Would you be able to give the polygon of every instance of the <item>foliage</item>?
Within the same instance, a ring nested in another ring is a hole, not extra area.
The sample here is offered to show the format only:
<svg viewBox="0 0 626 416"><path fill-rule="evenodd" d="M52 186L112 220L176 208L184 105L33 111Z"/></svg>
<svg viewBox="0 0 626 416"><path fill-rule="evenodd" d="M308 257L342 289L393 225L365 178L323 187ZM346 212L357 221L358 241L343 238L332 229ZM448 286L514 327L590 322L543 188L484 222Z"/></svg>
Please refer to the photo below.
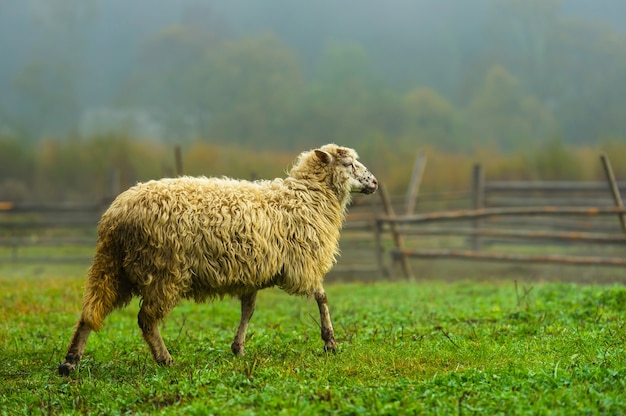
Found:
<svg viewBox="0 0 626 416"><path fill-rule="evenodd" d="M475 96L470 103L465 116L466 134L472 138L471 142L476 146L496 146L508 151L513 149L518 150L541 143L554 134L556 130L556 123L550 111L535 98L526 94L518 80L503 67L495 65L487 74L483 88Z"/></svg>
<svg viewBox="0 0 626 416"><path fill-rule="evenodd" d="M197 176L201 175L208 176L227 176L251 180L258 179L268 179L285 175L295 158L296 154L289 152L281 152L257 151L236 146L216 146L201 142L194 142L185 149L185 155L183 159L186 174Z"/></svg>
<svg viewBox="0 0 626 416"><path fill-rule="evenodd" d="M483 0L450 6L447 2L409 2L396 0L388 7L351 0L338 5L314 2L296 7L279 0L268 0L263 7L248 0L242 5L202 5L189 1L153 6L154 14L172 13L148 26L144 0L123 7L143 16L129 25L109 15L118 6L93 0L86 2L29 0L12 4L0 20L7 57L0 68L0 113L0 131L16 132L21 139L35 141L48 136L71 136L84 127L91 113L118 111L123 117L112 117L99 133L123 133L145 115L152 123L136 135L164 141L189 143L197 139L261 150L293 150L333 141L356 147L383 139L393 149L425 144L441 150L470 152L489 145L508 153L539 147L557 137L566 145L597 146L607 139L626 139L626 85L622 80L626 67L625 33L589 14L574 18L570 10L582 1L536 0ZM24 37L10 35L18 29L10 14L18 18L32 14L37 26ZM247 14L263 20L254 29L242 30ZM624 5L606 2L596 8L605 14ZM373 19L353 19L355 8ZM116 52L101 51L98 40ZM225 10L237 11L231 17Z"/></svg>
<svg viewBox="0 0 626 416"><path fill-rule="evenodd" d="M293 118L293 108L301 97L304 86L304 81L298 58L282 41L271 33L257 37L251 37L232 42L225 42L209 55L207 66L197 69L206 73L204 87L197 92L209 102L208 112L214 119L208 125L208 135L224 142L242 144L246 143L255 148L278 148L282 145L288 147L292 138L287 134L288 121ZM250 137L255 137L255 141L249 141Z"/></svg>
<svg viewBox="0 0 626 416"><path fill-rule="evenodd" d="M407 136L404 140L408 145L417 141L424 143L436 144L437 148L449 151L454 151L463 146L462 140L459 140L457 113L453 105L431 88L421 87L409 91L404 99L405 121L406 125L404 131Z"/></svg>
<svg viewBox="0 0 626 416"><path fill-rule="evenodd" d="M129 106L152 108L161 118L166 127L166 138L178 140L199 135L211 137L223 143L238 143L249 142L250 137L254 136L256 147L272 147L290 141L283 133L285 121L292 118L292 108L302 93L303 85L302 73L297 56L274 35L270 34L234 40L220 40L215 33L197 26L170 26L147 41L142 51L142 61L135 71L132 90L126 101Z"/></svg>
<svg viewBox="0 0 626 416"><path fill-rule="evenodd" d="M573 151L565 147L560 139L554 139L544 144L533 156L529 157L528 164L530 169L540 178L547 180L557 180L564 177L570 178L573 180L579 180L583 178L580 169L577 168L576 158Z"/></svg>
<svg viewBox="0 0 626 416"><path fill-rule="evenodd" d="M573 284L518 284L511 281L489 282L332 284L327 289L340 347L336 355L323 354L314 318L315 301L294 298L274 289L260 292L258 309L251 323L246 357L233 357L228 348L237 323L239 307L233 299L200 305L184 302L174 310L162 330L177 362L173 368L155 366L136 326L137 302L111 315L100 333L92 334L79 370L68 379L56 375L56 363L62 359L79 308L81 279L76 277L85 271L75 267L55 266L37 275L32 268L0 268L0 347L1 366L0 407L5 414L151 413L172 414L321 414L473 413L542 414L618 414L626 411L623 399L626 376L624 316L626 293L622 286L584 286Z"/></svg>
<svg viewBox="0 0 626 416"><path fill-rule="evenodd" d="M616 113L623 113L625 103L621 98L625 92L621 76L626 65L626 50L623 34L600 22L591 19L566 17L562 12L563 1L558 0L493 0L490 19L487 24L490 54L488 62L503 65L519 78L529 94L552 109L554 117L558 121L568 143L596 143L603 135L612 134L624 137L623 117L619 118Z"/></svg>
<svg viewBox="0 0 626 416"><path fill-rule="evenodd" d="M620 140L607 140L601 145L600 149L610 158L615 161L624 160L623 158L626 158L626 143ZM622 178L626 177L626 163L613 162L613 168L616 178Z"/></svg>
<svg viewBox="0 0 626 416"><path fill-rule="evenodd" d="M81 106L79 91L84 74L86 38L83 34L94 20L94 0L61 0L51 1L33 0L32 21L36 24L31 29L37 36L33 56L26 55L29 59L11 81L12 89L10 106L14 117L19 119L15 127L24 135L39 137L46 134L62 134L76 129L80 115Z"/></svg>
<svg viewBox="0 0 626 416"><path fill-rule="evenodd" d="M298 126L302 126L300 135L303 143L313 143L323 137L355 147L378 134L400 133L399 125L402 121L401 108L396 97L389 91L384 83L373 70L366 52L360 45L333 43L327 46L308 88L300 109L300 115L296 122Z"/></svg>
<svg viewBox="0 0 626 416"><path fill-rule="evenodd" d="M48 138L37 144L19 140L12 136L0 136L0 200L23 201L68 201L92 203L114 195L137 182L175 175L173 148L159 141L134 139L125 135L108 134L81 138L62 139ZM605 175L598 156L604 152L609 156L617 179L621 181L626 177L626 145L620 141L608 140L597 148L567 146L557 136L544 143L526 147L513 153L506 153L492 147L480 147L471 152L443 151L431 146L417 145L408 138L391 147L383 134L374 134L370 140L354 144L362 160L392 193L406 192L417 151L425 151L428 160L421 188L424 193L455 190L465 191L471 188L471 171L474 164L481 163L485 167L487 180L561 180L606 181ZM183 174L197 176L228 176L247 179L266 179L285 175L298 152L306 147L291 151L263 151L236 145L219 145L197 140L182 145ZM421 137L441 135L443 130L456 127L456 120L449 118L447 102L429 91L417 91L409 100L412 106L430 107L429 112L440 114L430 124L417 118L414 122L420 124Z"/></svg>
<svg viewBox="0 0 626 416"><path fill-rule="evenodd" d="M159 163L163 158L164 146L156 144L149 144L123 136L110 135L106 136L96 136L89 140L75 138L65 141L51 139L43 140L39 145L37 162L33 173L35 182L35 192L38 197L47 200L71 200L94 201L111 195L134 184L137 180L161 176Z"/></svg>
<svg viewBox="0 0 626 416"><path fill-rule="evenodd" d="M206 91L198 79L198 66L202 65L208 50L213 50L218 41L213 33L196 26L184 27L177 25L170 25L144 40L138 54L138 61L127 82L127 87L122 96L122 101L129 108L147 108L158 117L165 128L163 136L176 140L191 135L197 135L209 112L203 102L198 100L197 90ZM165 49L168 53L164 54Z"/></svg>
<svg viewBox="0 0 626 416"><path fill-rule="evenodd" d="M34 158L34 153L28 144L23 143L16 137L8 135L4 136L0 136L0 178L3 178L0 182L0 199L5 198L11 200L20 200L26 195L30 186L32 186L32 177L30 174L33 168Z"/></svg>

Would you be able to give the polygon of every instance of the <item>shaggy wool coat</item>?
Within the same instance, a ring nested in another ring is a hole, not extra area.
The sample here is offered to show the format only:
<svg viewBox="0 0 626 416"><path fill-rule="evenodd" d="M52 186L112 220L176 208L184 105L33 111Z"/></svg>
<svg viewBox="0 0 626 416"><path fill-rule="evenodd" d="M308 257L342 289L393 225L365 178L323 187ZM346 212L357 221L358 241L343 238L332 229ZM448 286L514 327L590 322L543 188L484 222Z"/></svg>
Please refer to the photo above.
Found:
<svg viewBox="0 0 626 416"><path fill-rule="evenodd" d="M150 316L161 319L174 307L180 298L191 298L197 301L227 295L240 296L275 284L290 294L309 295L322 286L322 280L337 259L339 238L346 206L350 198L350 183L338 173L328 169L311 151L300 156L287 178L253 182L241 181L225 178L198 178L186 177L141 183L122 193L104 214L99 224L99 239L94 263L88 274L98 279L87 279L83 311L85 322L96 331L109 311L129 302L132 296L141 296ZM357 155L351 149L339 148L348 157L356 159Z"/></svg>

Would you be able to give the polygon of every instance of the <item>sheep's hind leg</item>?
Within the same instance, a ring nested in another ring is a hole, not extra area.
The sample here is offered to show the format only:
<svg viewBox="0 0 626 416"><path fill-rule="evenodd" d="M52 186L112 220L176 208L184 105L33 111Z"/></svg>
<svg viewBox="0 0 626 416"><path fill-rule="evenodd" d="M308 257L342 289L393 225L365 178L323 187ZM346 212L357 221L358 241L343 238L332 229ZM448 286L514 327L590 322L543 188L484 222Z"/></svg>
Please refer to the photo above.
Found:
<svg viewBox="0 0 626 416"><path fill-rule="evenodd" d="M324 350L328 352L329 351L336 352L336 345L333 328L328 307L328 302L326 293L322 287L315 292L315 298L317 302L320 314L321 336L325 343Z"/></svg>
<svg viewBox="0 0 626 416"><path fill-rule="evenodd" d="M161 317L156 317L148 312L149 309L145 302L141 307L138 316L138 324L142 331L143 338L149 346L154 359L159 365L169 365L173 364L173 360L163 341L158 325Z"/></svg>
<svg viewBox="0 0 626 416"><path fill-rule="evenodd" d="M235 356L243 356L245 352L244 346L246 333L249 322L254 312L256 301L256 297L257 291L244 295L240 297L241 303L241 316L240 321L234 341L231 345L231 350Z"/></svg>
<svg viewBox="0 0 626 416"><path fill-rule="evenodd" d="M65 358L65 362L60 364L58 368L59 375L64 376L69 376L71 372L75 369L83 354L91 329L85 322L82 317L78 322Z"/></svg>

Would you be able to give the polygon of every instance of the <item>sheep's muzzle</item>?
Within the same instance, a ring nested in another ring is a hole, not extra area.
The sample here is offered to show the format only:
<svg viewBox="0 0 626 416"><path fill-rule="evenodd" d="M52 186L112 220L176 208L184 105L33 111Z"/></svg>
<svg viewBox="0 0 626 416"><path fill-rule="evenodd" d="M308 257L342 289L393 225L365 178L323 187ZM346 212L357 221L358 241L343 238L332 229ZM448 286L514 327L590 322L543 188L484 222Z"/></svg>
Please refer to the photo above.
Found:
<svg viewBox="0 0 626 416"><path fill-rule="evenodd" d="M378 188L378 183L375 177L372 176L361 190L360 192L366 194L371 194L375 192Z"/></svg>

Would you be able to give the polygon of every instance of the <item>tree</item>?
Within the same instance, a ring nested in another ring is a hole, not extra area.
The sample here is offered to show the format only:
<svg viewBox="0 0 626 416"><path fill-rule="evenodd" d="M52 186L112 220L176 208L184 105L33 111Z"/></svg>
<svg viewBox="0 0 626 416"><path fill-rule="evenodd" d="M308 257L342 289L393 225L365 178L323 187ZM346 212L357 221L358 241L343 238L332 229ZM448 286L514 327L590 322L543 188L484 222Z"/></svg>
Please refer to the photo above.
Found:
<svg viewBox="0 0 626 416"><path fill-rule="evenodd" d="M559 25L559 13L561 6L561 0L491 0L487 22L485 28L488 41L488 53L491 57L491 64L499 64L512 69L514 74L519 77L524 86L537 93L544 93L545 79L550 53L550 38ZM547 97L538 94L541 100Z"/></svg>
<svg viewBox="0 0 626 416"><path fill-rule="evenodd" d="M486 30L489 47L483 64L490 66L503 65L517 78L523 87L543 105L550 108L561 126L564 139L567 143L593 143L605 136L626 136L626 123L623 115L626 110L626 86L622 80L626 66L626 35L617 32L605 22L563 16L561 0L492 0Z"/></svg>
<svg viewBox="0 0 626 416"><path fill-rule="evenodd" d="M380 133L398 134L402 132L403 125L402 105L395 95L388 90L380 78L372 69L367 54L361 46L352 44L330 44L326 49L307 90L306 97L300 109L301 116L298 124L302 126L305 142L318 143L321 137L351 145L356 145L365 138L372 137Z"/></svg>
<svg viewBox="0 0 626 416"><path fill-rule="evenodd" d="M454 150L458 146L455 128L455 109L450 103L431 88L423 87L411 90L405 97L404 101L406 116L406 130L405 135L416 139L421 143L426 143L431 144L441 149L450 150Z"/></svg>
<svg viewBox="0 0 626 416"><path fill-rule="evenodd" d="M558 88L558 99L554 103L555 113L563 125L563 133L570 143L597 143L605 137L610 136L626 137L626 84L622 81L626 70L626 35L617 33L610 27L602 24L580 20L564 20L559 28L558 37L551 55L551 65L554 69L554 88Z"/></svg>
<svg viewBox="0 0 626 416"><path fill-rule="evenodd" d="M518 150L526 146L535 144L554 136L557 131L557 125L548 108L542 104L534 97L526 93L518 80L502 66L494 66L487 75L481 90L474 97L466 111L464 119L464 131L475 144L500 147L505 151Z"/></svg>
<svg viewBox="0 0 626 416"><path fill-rule="evenodd" d="M206 100L202 94L207 92L201 88L199 77L203 72L208 70L205 65L205 55L219 43L218 35L204 27L196 25L185 26L177 25L170 25L144 40L141 44L138 53L138 61L127 82L128 86L120 100L129 108L141 108L156 116L163 125L166 137L175 140L197 136L206 124L209 113Z"/></svg>
<svg viewBox="0 0 626 416"><path fill-rule="evenodd" d="M291 116L291 112L304 86L303 74L297 56L274 35L270 34L233 40L221 40L218 35L203 27L178 25L169 27L147 40L141 48L141 61L131 82L134 87L129 102L136 106L145 106L160 115L171 137L178 139L205 136L224 142L274 145L288 140L285 130Z"/></svg>
<svg viewBox="0 0 626 416"><path fill-rule="evenodd" d="M34 163L32 144L20 140L16 137L0 133L0 201L7 200L16 200L25 199L29 193L29 189L32 184Z"/></svg>
<svg viewBox="0 0 626 416"><path fill-rule="evenodd" d="M195 96L197 101L206 100L208 110L211 117L208 132L211 137L215 137L224 141L270 147L289 145L294 132L290 131L296 103L300 100L305 87L303 71L297 55L273 34L268 33L257 37L247 37L234 41L226 41L207 54L202 71L198 77L200 81Z"/></svg>
<svg viewBox="0 0 626 416"><path fill-rule="evenodd" d="M527 165L538 178L542 180L561 180L566 179L573 180L577 180L581 179L583 175L578 167L578 162L575 155L572 150L565 145L560 138L553 138L548 140L527 156Z"/></svg>
<svg viewBox="0 0 626 416"><path fill-rule="evenodd" d="M39 38L41 43L37 45L36 54L22 69L19 76L12 82L16 97L12 106L14 113L13 117L20 120L20 127L28 135L38 137L45 134L59 134L76 128L81 112L78 79L84 75L84 53L86 44L83 35L87 26L95 17L95 5L93 1L72 0L32 0L33 19L36 25L33 30L42 32Z"/></svg>

